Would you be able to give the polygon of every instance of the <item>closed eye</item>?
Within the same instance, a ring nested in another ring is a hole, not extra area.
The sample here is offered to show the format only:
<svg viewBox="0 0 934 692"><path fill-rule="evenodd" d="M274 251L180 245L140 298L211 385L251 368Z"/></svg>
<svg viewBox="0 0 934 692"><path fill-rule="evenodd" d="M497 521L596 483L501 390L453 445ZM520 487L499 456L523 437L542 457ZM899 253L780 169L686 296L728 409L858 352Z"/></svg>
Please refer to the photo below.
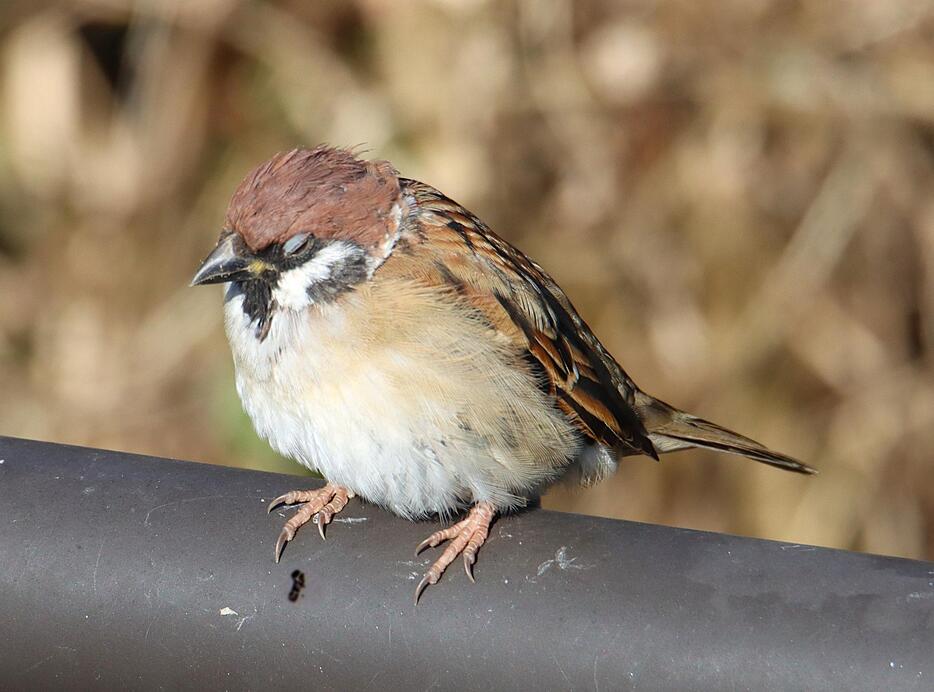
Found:
<svg viewBox="0 0 934 692"><path fill-rule="evenodd" d="M309 233L300 233L288 239L282 246L283 252L287 257L295 254L307 246L310 235Z"/></svg>

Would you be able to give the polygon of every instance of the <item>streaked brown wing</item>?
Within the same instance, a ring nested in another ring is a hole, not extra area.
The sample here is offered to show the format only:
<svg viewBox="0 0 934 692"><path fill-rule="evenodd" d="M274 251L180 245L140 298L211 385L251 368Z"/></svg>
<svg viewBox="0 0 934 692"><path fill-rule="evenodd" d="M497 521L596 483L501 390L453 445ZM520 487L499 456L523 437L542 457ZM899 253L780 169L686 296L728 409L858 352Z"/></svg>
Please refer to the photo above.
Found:
<svg viewBox="0 0 934 692"><path fill-rule="evenodd" d="M637 387L597 339L575 310L562 290L540 266L494 233L471 213L433 188L417 181L401 179L403 192L415 201L417 207L410 219L409 236L399 242L417 244L430 240L430 247L437 257L431 270L476 306L504 337L519 343L526 349L527 361L542 377L543 383L560 407L588 437L622 452L630 450L658 458L644 426L632 407Z"/></svg>

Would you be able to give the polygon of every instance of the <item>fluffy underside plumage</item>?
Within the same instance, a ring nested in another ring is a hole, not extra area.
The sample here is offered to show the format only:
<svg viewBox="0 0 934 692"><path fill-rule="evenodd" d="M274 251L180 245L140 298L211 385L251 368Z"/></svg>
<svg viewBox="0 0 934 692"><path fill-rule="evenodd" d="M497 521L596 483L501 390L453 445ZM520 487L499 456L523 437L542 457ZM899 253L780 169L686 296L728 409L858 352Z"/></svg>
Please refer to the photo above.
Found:
<svg viewBox="0 0 934 692"><path fill-rule="evenodd" d="M458 301L456 295L436 292L418 282L402 279L365 285L316 310L313 316L283 309L273 318L267 337L260 342L242 308L243 297L235 294L226 304L227 328L235 355L238 392L259 433L279 452L321 472L328 479L407 517L448 513L475 501L488 500L501 508L515 507L575 458L583 443L583 436L553 405L507 344L490 345L488 328L467 310L451 310L446 301ZM394 302L423 300L424 310L402 314ZM375 315L367 307L376 299L383 308Z"/></svg>

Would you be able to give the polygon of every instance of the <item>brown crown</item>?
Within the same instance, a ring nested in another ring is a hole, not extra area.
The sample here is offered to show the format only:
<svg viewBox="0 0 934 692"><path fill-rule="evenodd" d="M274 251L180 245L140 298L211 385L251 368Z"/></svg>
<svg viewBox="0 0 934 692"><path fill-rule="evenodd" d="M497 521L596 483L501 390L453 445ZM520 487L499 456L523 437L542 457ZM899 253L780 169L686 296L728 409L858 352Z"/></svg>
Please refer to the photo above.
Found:
<svg viewBox="0 0 934 692"><path fill-rule="evenodd" d="M363 161L348 150L321 145L313 149L298 149L278 154L252 171L238 186L228 206L226 221L229 228L240 234L252 251L259 251L274 243L281 243L297 233L309 232L318 237L348 239L368 248L381 243L395 228L390 212L401 195L397 173L387 161Z"/></svg>

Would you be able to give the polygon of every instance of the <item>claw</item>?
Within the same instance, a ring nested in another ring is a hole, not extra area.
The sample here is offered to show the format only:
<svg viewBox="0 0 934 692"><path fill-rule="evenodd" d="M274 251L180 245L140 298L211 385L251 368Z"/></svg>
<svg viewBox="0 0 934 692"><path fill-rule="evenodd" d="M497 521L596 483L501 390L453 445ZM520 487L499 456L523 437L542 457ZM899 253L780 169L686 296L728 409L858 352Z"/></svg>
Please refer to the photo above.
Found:
<svg viewBox="0 0 934 692"><path fill-rule="evenodd" d="M464 567L466 574L472 583L476 583L472 571L472 567L475 561L475 557L471 554L465 553L463 556Z"/></svg>
<svg viewBox="0 0 934 692"><path fill-rule="evenodd" d="M267 513L271 513L277 506L281 504L286 503L289 493L287 493L279 496L270 502L267 508Z"/></svg>
<svg viewBox="0 0 934 692"><path fill-rule="evenodd" d="M289 535L288 527L282 529L277 540L275 548L275 562L278 564L280 560L281 554L287 542L293 537Z"/></svg>
<svg viewBox="0 0 934 692"><path fill-rule="evenodd" d="M315 516L315 521L317 525L319 533L322 539L322 540L326 540L325 532L324 528L327 522L322 520L324 519L320 513Z"/></svg>
<svg viewBox="0 0 934 692"><path fill-rule="evenodd" d="M433 544L432 541L433 536L430 536L420 543L419 543L415 550L415 555L416 557L425 549L429 547L434 547L438 544Z"/></svg>
<svg viewBox="0 0 934 692"><path fill-rule="evenodd" d="M414 605L417 606L420 596L428 585L437 583L437 578L431 578L434 576L430 573L426 573L418 584L416 588L414 600Z"/></svg>

